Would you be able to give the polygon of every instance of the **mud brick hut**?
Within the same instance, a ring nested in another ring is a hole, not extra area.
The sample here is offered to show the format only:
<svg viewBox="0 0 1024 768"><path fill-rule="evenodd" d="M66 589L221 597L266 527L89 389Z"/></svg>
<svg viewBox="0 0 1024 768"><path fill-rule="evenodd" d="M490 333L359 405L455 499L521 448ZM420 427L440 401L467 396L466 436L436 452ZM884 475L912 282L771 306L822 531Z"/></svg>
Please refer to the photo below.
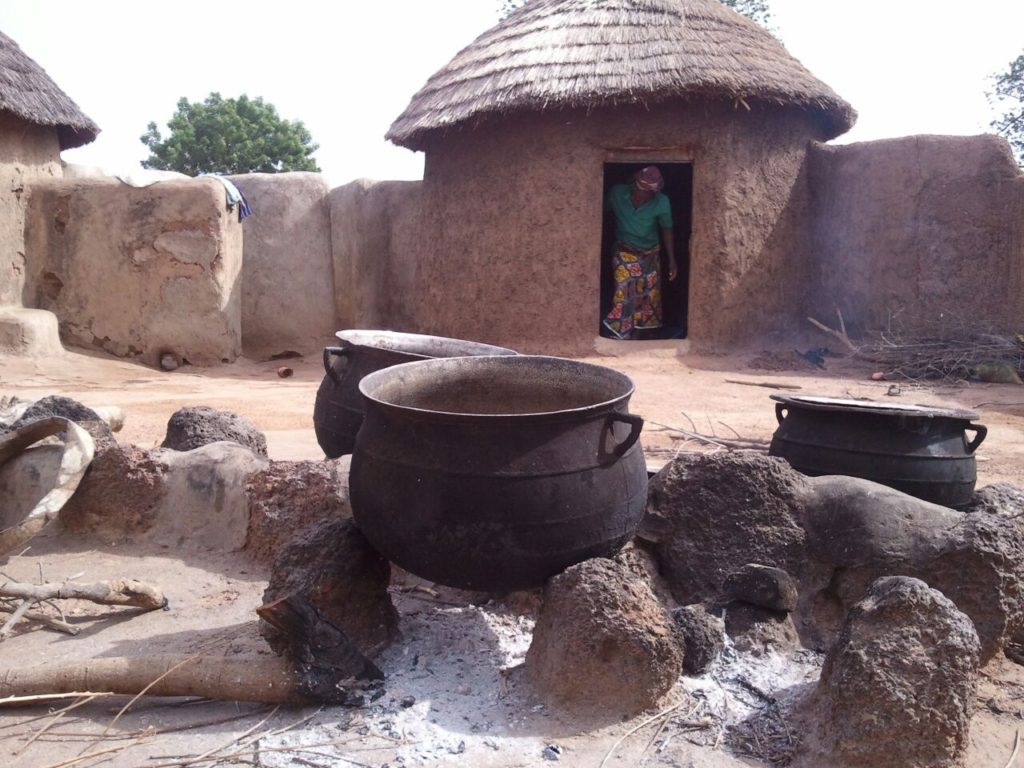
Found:
<svg viewBox="0 0 1024 768"><path fill-rule="evenodd" d="M602 217L604 192L645 164L656 163L662 170L673 209L681 278L666 288L666 331L712 343L741 336L791 305L793 250L808 142L831 139L851 128L856 116L851 106L803 67L767 30L714 0L539 0L529 3L474 41L425 84L387 134L394 143L425 152L422 241L416 265L421 301L434 317L435 331L531 345L546 349L583 346L595 338L610 279L602 273L611 227Z"/></svg>
<svg viewBox="0 0 1024 768"><path fill-rule="evenodd" d="M689 339L694 349L715 349L808 329L807 315L832 319L841 307L852 333L880 327L894 315L958 311L991 327L1015 330L1024 309L1024 179L1005 142L996 136L956 137L919 136L842 146L824 144L848 130L856 119L852 107L802 66L765 29L714 0L532 0L474 41L427 81L389 130L391 142L426 154L422 183L350 184L335 196L332 219L368 233L361 238L335 238L335 273L339 286L361 285L336 302L341 325L386 326L476 339L529 351L572 354L592 350L611 287L606 262L613 224L602 214L605 191L647 163L661 167L673 209L681 276L666 292L664 337Z"/></svg>
<svg viewBox="0 0 1024 768"><path fill-rule="evenodd" d="M94 140L100 130L53 81L40 66L23 52L15 41L0 31L0 350L12 351L20 345L50 342L58 347L56 319L49 314L22 309L22 291L24 284L24 231L27 185L37 180L62 176L60 151L84 145Z"/></svg>

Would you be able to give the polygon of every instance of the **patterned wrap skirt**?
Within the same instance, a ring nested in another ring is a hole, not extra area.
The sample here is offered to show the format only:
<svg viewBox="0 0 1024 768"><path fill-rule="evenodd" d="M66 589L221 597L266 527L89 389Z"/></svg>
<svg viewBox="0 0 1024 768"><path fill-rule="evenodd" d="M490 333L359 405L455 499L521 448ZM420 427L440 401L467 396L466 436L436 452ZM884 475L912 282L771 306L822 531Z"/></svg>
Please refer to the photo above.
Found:
<svg viewBox="0 0 1024 768"><path fill-rule="evenodd" d="M660 283L660 245L650 249L640 249L617 241L612 254L612 263L614 282L614 289L612 309L604 318L603 323L617 338L628 338L633 330L661 328L662 324L662 297Z"/></svg>

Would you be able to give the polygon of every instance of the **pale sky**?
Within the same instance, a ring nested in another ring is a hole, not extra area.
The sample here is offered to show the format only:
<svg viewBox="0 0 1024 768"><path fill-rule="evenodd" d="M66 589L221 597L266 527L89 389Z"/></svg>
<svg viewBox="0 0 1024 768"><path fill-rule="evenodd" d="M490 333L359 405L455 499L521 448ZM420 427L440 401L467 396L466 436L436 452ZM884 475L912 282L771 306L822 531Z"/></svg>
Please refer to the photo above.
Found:
<svg viewBox="0 0 1024 768"><path fill-rule="evenodd" d="M209 0L181 0L160 4L135 0L0 0L0 30L12 37L103 130L96 142L63 155L68 162L102 166L116 172L134 171L148 152L139 140L149 121L156 121L163 132L180 96L199 101L214 90L229 98L244 93L273 103L284 118L303 121L321 147L315 157L332 187L358 178L413 179L422 176L422 156L384 142L384 133L425 80L479 34L498 21L500 0L359 0L216 3ZM1012 59L1024 52L1024 0L769 0L776 32L793 55L859 110L858 124L840 142L869 140L914 134L972 134L986 132L993 113L985 98L993 73L1004 71Z"/></svg>

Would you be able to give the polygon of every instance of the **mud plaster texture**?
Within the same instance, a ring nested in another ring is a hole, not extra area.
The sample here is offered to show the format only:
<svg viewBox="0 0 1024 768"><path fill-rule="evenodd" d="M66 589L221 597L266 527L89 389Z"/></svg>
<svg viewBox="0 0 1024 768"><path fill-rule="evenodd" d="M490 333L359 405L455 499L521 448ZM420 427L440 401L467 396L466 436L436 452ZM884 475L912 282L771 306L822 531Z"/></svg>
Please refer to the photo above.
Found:
<svg viewBox="0 0 1024 768"><path fill-rule="evenodd" d="M754 112L700 102L689 105L665 105L649 111L634 107L513 116L469 130L457 131L428 146L419 200L399 200L362 182L332 207L336 234L340 225L338 205L345 205L347 219L366 220L357 227L373 234L372 253L357 253L361 263L373 258L375 274L388 269L417 289L401 294L408 303L389 325L412 324L411 330L479 340L528 351L579 352L591 347L598 327L603 168L606 161L694 162L694 226L691 245L690 326L692 337L710 345L745 335L765 317L795 316L790 294L800 282L794 255L803 253L796 215L807 203L802 167L808 141L821 136L810 117L798 111L755 108ZM338 290L348 283L341 275L358 248L341 249L334 235ZM420 208L418 216L408 210L389 224L381 219L391 201Z"/></svg>
<svg viewBox="0 0 1024 768"><path fill-rule="evenodd" d="M242 305L242 346L247 356L262 358L285 351L309 352L325 345L336 330L334 312L334 285L332 261L330 213L327 200L328 188L325 178L318 173L238 174L228 177L245 196L255 214L243 220Z"/></svg>
<svg viewBox="0 0 1024 768"><path fill-rule="evenodd" d="M130 187L115 179L78 179L33 184L27 215L25 304L53 311L59 320L64 341L157 365L161 352L170 351L196 365L234 361L241 351L241 294L242 230L236 214L226 210L224 187L212 178L166 181L143 188Z"/></svg>
<svg viewBox="0 0 1024 768"><path fill-rule="evenodd" d="M32 124L6 111L0 111L0 306L8 305L21 306L25 275L25 253L24 230L29 187L34 183L62 177L58 132L56 128Z"/></svg>
<svg viewBox="0 0 1024 768"><path fill-rule="evenodd" d="M422 183L418 181L373 181L361 179L332 190L329 194L335 299L335 307L339 328L387 328L393 330L414 331L420 328L412 298L417 295L417 260L430 244L421 240L420 224Z"/></svg>
<svg viewBox="0 0 1024 768"><path fill-rule="evenodd" d="M1003 139L989 135L971 137L919 136L840 146L815 145L809 155L808 172L813 193L810 219L813 223L812 252L816 261L806 297L810 315L831 320L839 306L851 332L886 327L892 317L923 321L947 313L1007 332L1018 332L1024 305L1024 176Z"/></svg>

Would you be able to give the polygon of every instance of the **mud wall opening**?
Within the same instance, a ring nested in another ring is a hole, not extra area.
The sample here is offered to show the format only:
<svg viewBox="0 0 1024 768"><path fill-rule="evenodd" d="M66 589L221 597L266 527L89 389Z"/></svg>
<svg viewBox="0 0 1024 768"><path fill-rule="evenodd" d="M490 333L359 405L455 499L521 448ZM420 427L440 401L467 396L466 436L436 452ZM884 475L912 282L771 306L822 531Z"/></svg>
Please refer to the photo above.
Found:
<svg viewBox="0 0 1024 768"><path fill-rule="evenodd" d="M687 337L688 325L690 261L689 246L692 224L693 186L693 164L688 162L666 161L656 157L641 161L605 162L603 174L602 203L613 185L630 182L636 172L648 165L657 165L666 183L662 191L670 199L673 221L673 242L678 268L678 277L669 282L667 254L662 247L661 284L663 299L663 325L662 329L640 332L639 339L682 339ZM601 322L612 306L613 280L610 255L615 241L615 220L613 214L604 210L600 255L600 313L597 324L599 335L606 337L614 337Z"/></svg>

